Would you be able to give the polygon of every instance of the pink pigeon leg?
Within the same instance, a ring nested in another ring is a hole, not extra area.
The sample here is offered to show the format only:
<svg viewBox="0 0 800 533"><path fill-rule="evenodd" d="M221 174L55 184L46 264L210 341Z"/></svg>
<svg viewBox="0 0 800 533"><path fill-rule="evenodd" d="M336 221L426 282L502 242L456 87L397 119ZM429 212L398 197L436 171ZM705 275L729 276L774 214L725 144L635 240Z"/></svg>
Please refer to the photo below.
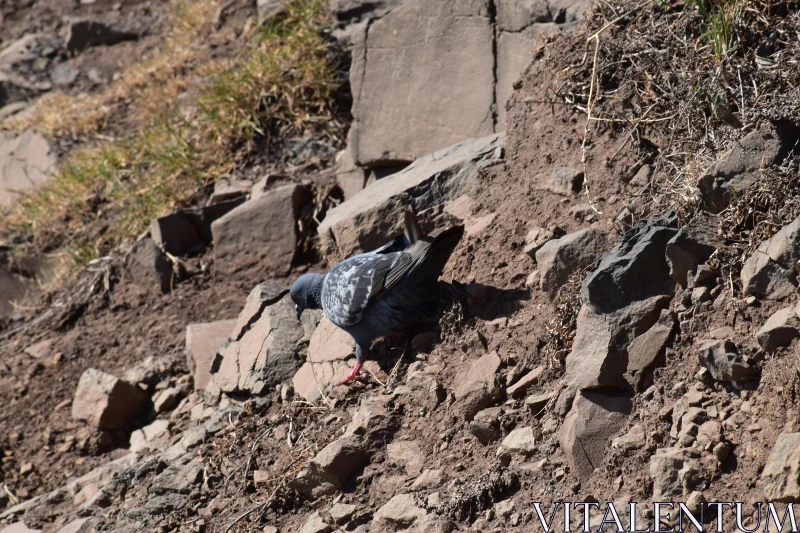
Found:
<svg viewBox="0 0 800 533"><path fill-rule="evenodd" d="M355 380L363 380L367 378L367 374L360 371L363 364L361 361L356 361L356 363L349 375L334 385L335 388L341 385L347 384Z"/></svg>

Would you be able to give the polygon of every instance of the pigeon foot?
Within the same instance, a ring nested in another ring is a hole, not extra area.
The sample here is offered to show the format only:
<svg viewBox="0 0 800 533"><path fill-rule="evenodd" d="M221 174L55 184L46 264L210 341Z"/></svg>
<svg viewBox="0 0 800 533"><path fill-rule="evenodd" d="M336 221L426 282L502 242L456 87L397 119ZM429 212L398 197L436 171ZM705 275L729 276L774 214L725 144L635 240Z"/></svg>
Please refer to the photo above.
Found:
<svg viewBox="0 0 800 533"><path fill-rule="evenodd" d="M367 379L367 374L364 372L360 372L363 364L362 362L356 362L356 363L349 375L334 385L335 388L341 385L347 384L355 380L363 380Z"/></svg>

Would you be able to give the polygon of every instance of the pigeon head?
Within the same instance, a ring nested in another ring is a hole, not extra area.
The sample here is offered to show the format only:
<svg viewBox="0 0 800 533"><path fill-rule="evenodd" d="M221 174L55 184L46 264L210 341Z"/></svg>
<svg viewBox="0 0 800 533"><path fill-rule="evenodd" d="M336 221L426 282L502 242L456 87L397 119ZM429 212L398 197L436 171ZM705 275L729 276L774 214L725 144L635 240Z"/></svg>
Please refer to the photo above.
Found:
<svg viewBox="0 0 800 533"><path fill-rule="evenodd" d="M295 304L296 308L296 315L299 320L302 313L305 309L321 309L321 297L322 285L326 275L318 274L304 274L295 281L290 290L290 297Z"/></svg>

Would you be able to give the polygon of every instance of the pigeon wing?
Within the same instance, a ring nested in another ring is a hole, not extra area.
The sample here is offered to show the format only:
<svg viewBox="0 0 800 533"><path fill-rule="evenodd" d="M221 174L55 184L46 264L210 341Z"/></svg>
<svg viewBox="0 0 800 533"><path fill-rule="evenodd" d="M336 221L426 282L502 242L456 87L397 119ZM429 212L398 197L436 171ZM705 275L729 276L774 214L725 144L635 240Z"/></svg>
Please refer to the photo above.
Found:
<svg viewBox="0 0 800 533"><path fill-rule="evenodd" d="M326 277L322 292L322 306L327 317L335 324L340 327L352 326L360 322L366 309L399 281L412 264L414 259L412 255L404 252L380 253L363 254L347 259L332 269Z"/></svg>

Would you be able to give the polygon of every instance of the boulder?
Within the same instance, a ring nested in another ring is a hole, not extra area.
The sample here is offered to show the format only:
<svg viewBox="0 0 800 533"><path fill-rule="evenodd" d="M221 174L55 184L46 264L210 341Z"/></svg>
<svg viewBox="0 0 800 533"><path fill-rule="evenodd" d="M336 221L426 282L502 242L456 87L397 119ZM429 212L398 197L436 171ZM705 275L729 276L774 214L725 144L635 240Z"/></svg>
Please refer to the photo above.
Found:
<svg viewBox="0 0 800 533"><path fill-rule="evenodd" d="M148 402L146 394L136 387L111 375L90 367L83 373L79 381L72 404L72 419L81 420L99 429L108 430L115 430L127 428L141 415Z"/></svg>
<svg viewBox="0 0 800 533"><path fill-rule="evenodd" d="M456 382L455 397L456 401L454 407L465 420L471 421L476 414L483 409L492 405L500 398L501 390L497 383L496 374L502 365L502 361L497 353L493 351L472 362L469 368L459 376Z"/></svg>
<svg viewBox="0 0 800 533"><path fill-rule="evenodd" d="M688 272L697 272L698 266L706 261L716 249L719 239L717 235L718 229L718 223L715 216L704 211L699 211L687 225L680 229L674 237L668 241L666 248L666 259L669 266L670 277L684 288L688 286Z"/></svg>
<svg viewBox="0 0 800 533"><path fill-rule="evenodd" d="M348 374L352 366L349 361L355 357L355 343L352 336L331 322L328 318L323 316L310 339L305 362L294 376L292 382L294 392L313 404L321 398L321 391L325 391Z"/></svg>
<svg viewBox="0 0 800 533"><path fill-rule="evenodd" d="M192 372L195 390L204 390L212 378L211 368L218 350L229 338L237 322L236 318L208 323L198 323L188 325L186 331L186 352L188 365Z"/></svg>
<svg viewBox="0 0 800 533"><path fill-rule="evenodd" d="M781 347L789 346L795 338L800 337L800 318L795 307L787 307L777 311L768 318L764 325L760 328L756 334L756 338L759 344L764 351L770 353Z"/></svg>
<svg viewBox="0 0 800 533"><path fill-rule="evenodd" d="M351 435L343 437L330 443L320 451L296 477L290 484L292 488L307 498L312 499L331 494L347 485L355 473L367 464L369 455L360 438Z"/></svg>
<svg viewBox="0 0 800 533"><path fill-rule="evenodd" d="M540 288L552 298L556 296L560 287L568 280L571 275L593 265L606 248L607 236L603 231L593 228L587 228L548 242L541 247L535 254L540 274Z"/></svg>
<svg viewBox="0 0 800 533"><path fill-rule="evenodd" d="M9 132L0 131L0 209L10 207L16 200L20 192L26 192L36 189L49 179L54 168L55 157L47 140L42 136L32 130L28 130L19 135L14 135ZM0 107L4 106L3 99L2 74L0 74Z"/></svg>
<svg viewBox="0 0 800 533"><path fill-rule="evenodd" d="M134 283L146 288L157 287L163 293L171 292L174 280L172 264L164 253L151 238L145 237L135 242L125 257L125 272Z"/></svg>
<svg viewBox="0 0 800 533"><path fill-rule="evenodd" d="M760 482L765 500L776 502L796 502L800 497L800 433L782 433L778 437L761 474Z"/></svg>
<svg viewBox="0 0 800 533"><path fill-rule="evenodd" d="M581 290L581 296L584 302L593 306L603 312L611 312L634 302L658 295L671 294L674 282L669 275L669 269L665 257L666 244L677 234L677 214L671 211L662 215L638 222L632 229L627 232L616 246L602 257L597 268L584 280Z"/></svg>
<svg viewBox="0 0 800 533"><path fill-rule="evenodd" d="M759 128L738 141L731 150L722 156L697 182L705 208L713 213L718 213L725 209L734 195L742 193L758 180L760 169L780 164L791 154L797 151L797 143L800 138L800 126L789 120L780 120L776 121L768 121Z"/></svg>
<svg viewBox="0 0 800 533"><path fill-rule="evenodd" d="M492 111L495 96L493 30L488 0L470 0L440 3L423 0L406 0L402 5L382 18L371 23L364 39L355 43L350 73L353 98L352 141L356 164L367 167L378 167L399 162L410 162L424 155L465 140L489 135L494 132L494 115Z"/></svg>
<svg viewBox="0 0 800 533"><path fill-rule="evenodd" d="M498 457L505 455L516 455L529 456L537 452L536 441L532 427L526 426L516 428L503 439L496 453Z"/></svg>
<svg viewBox="0 0 800 533"><path fill-rule="evenodd" d="M211 227L215 250L215 268L219 273L229 275L242 271L257 269L260 274L285 276L290 271L300 239L297 223L301 208L307 196L306 188L299 185L287 185L270 190L257 199L245 202L212 223Z"/></svg>
<svg viewBox="0 0 800 533"><path fill-rule="evenodd" d="M672 498L679 497L693 490L694 473L697 468L696 453L689 449L675 448L660 448L650 457L649 473L653 481L653 501L668 501Z"/></svg>
<svg viewBox="0 0 800 533"><path fill-rule="evenodd" d="M72 22L68 25L65 40L65 48L71 53L78 53L90 47L97 46L110 46L125 41L135 40L139 37L135 33L120 31L116 30L100 22L89 20L78 20Z"/></svg>
<svg viewBox="0 0 800 533"><path fill-rule="evenodd" d="M426 222L421 212L433 207L440 206L461 196L477 186L481 169L502 157L503 138L494 134L485 138L464 142L419 159L401 171L369 185L347 201L330 210L318 228L321 246L332 262L361 252L377 248L402 231L403 212L409 208L419 214L424 231Z"/></svg>
<svg viewBox="0 0 800 533"><path fill-rule="evenodd" d="M581 482L588 480L602 463L609 445L609 440L623 428L632 410L632 399L625 397L618 397L607 396L595 391L580 391L577 396L558 433L559 442L566 455L567 461L572 471Z"/></svg>
<svg viewBox="0 0 800 533"><path fill-rule="evenodd" d="M709 370L714 380L725 382L742 382L758 378L758 368L747 362L743 356L739 354L735 343L729 340L717 340L704 341L698 348L698 354L700 365Z"/></svg>
<svg viewBox="0 0 800 533"><path fill-rule="evenodd" d="M276 280L258 285L251 293L232 331L230 342L219 349L211 368L214 384L223 392L247 392L253 394L261 394L294 375L305 357L309 341L319 319L319 313L305 312L299 322L296 318L295 307L288 295L288 288Z"/></svg>
<svg viewBox="0 0 800 533"><path fill-rule="evenodd" d="M785 226L770 238L760 244L756 250L745 262L742 268L741 277L742 285L745 293L777 300L783 299L794 294L798 283L795 266L800 259L800 216L789 224Z"/></svg>
<svg viewBox="0 0 800 533"><path fill-rule="evenodd" d="M390 525L397 529L407 528L419 519L425 517L427 513L412 494L398 494L393 497L385 504L379 508L374 517L374 521L379 524L385 524Z"/></svg>

